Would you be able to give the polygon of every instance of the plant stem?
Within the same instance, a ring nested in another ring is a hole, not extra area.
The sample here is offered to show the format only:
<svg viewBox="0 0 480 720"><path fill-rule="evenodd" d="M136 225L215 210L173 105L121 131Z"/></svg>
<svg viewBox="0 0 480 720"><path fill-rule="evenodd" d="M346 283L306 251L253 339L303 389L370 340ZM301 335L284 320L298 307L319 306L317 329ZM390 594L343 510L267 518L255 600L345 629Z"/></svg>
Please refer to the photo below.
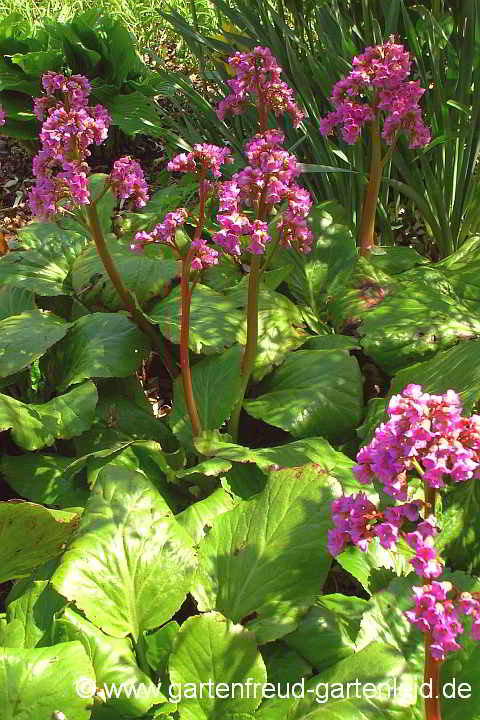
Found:
<svg viewBox="0 0 480 720"><path fill-rule="evenodd" d="M253 368L256 356L258 336L258 301L259 285L261 261L259 255L253 255L250 270L248 291L247 314L247 333L246 344L240 371L241 377L241 384L239 396L232 413L229 425L229 431L235 442L238 438L239 421L244 398Z"/></svg>
<svg viewBox="0 0 480 720"><path fill-rule="evenodd" d="M173 372L171 366L166 357L162 340L154 325L150 323L139 309L131 292L124 284L113 259L108 249L99 220L95 202L86 207L86 213L90 232L96 246L97 252L109 277L121 300L125 309L130 313L132 319L140 330L147 334L151 341L154 349L158 352L169 375L173 378Z"/></svg>
<svg viewBox="0 0 480 720"><path fill-rule="evenodd" d="M180 339L180 363L185 401L190 418L193 438L197 436L202 432L201 424L194 397L189 356L189 330L191 299L194 285L190 289L190 276L191 264L195 254L195 249L192 245L182 263L181 292L181 316ZM203 230L205 219L205 206L208 194L208 185L205 179L205 171L200 176L199 193L200 197L199 216L194 235L193 242L199 240Z"/></svg>
<svg viewBox="0 0 480 720"><path fill-rule="evenodd" d="M181 316L180 339L180 363L185 401L190 418L192 427L192 433L195 438L200 434L202 429L193 393L192 379L189 358L189 328L191 297L192 293L189 286L189 278L191 263L194 256L194 249L190 248L182 264L181 291Z"/></svg>
<svg viewBox="0 0 480 720"><path fill-rule="evenodd" d="M440 674L442 662L432 657L430 647L432 643L432 633L425 633L425 640L424 677L424 683L427 683L424 703L425 711L425 720L442 720L440 702L441 687L440 682ZM426 505L425 515L431 514L435 516L435 508L436 490L428 485L428 482L424 480L424 497ZM429 583L426 578L423 583Z"/></svg>
<svg viewBox="0 0 480 720"><path fill-rule="evenodd" d="M371 125L371 160L369 180L366 190L359 233L358 234L358 244L360 248L360 254L364 256L368 256L375 243L375 237L374 233L376 212L381 179L383 171L383 165L381 155L381 143L378 117Z"/></svg>

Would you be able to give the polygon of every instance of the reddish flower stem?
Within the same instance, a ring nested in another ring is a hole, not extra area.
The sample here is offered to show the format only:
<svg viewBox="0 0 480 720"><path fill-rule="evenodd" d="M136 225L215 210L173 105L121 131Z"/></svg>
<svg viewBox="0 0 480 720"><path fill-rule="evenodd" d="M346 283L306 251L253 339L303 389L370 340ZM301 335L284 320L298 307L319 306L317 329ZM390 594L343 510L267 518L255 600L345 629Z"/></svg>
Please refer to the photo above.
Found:
<svg viewBox="0 0 480 720"><path fill-rule="evenodd" d="M238 438L240 416L244 399L253 369L257 351L258 339L258 297L262 270L260 256L252 254L249 277L247 308L247 333L245 349L240 368L241 382L239 395L233 409L229 423L229 432L235 442ZM268 113L266 104L263 100L259 85L257 80L257 91L258 95L257 110L259 115L261 132L265 132L268 128ZM264 220L267 213L267 208L265 200L267 181L258 205L257 219Z"/></svg>
<svg viewBox="0 0 480 720"><path fill-rule="evenodd" d="M181 316L180 339L180 364L185 401L190 418L193 438L201 434L202 428L194 396L189 356L189 329L191 300L193 288L190 288L190 276L191 264L195 254L195 248L191 247L182 262L181 293ZM205 205L208 194L207 185L205 179L205 172L203 171L200 177L200 203L198 220L194 235L194 241L200 239L203 230L205 218Z"/></svg>
<svg viewBox="0 0 480 720"><path fill-rule="evenodd" d="M368 256L375 243L375 221L378 198L384 163L382 162L381 151L381 143L379 127L379 122L378 117L371 124L371 159L369 181L366 189L358 238L358 243L361 255Z"/></svg>
<svg viewBox="0 0 480 720"><path fill-rule="evenodd" d="M110 279L121 300L124 307L130 314L132 319L140 330L144 332L151 340L153 349L159 354L168 373L173 378L174 374L170 363L165 353L164 345L161 337L153 324L149 322L137 305L134 297L129 289L125 286L107 246L99 220L95 202L86 206L86 215L91 236L95 243L97 252Z"/></svg>
<svg viewBox="0 0 480 720"><path fill-rule="evenodd" d="M432 637L431 633L425 633L425 640L424 677L425 688L426 688L424 704L425 712L425 720L442 720L440 703L441 687L440 676L442 661L439 661L432 657L430 648L432 643ZM424 495L426 506L425 515L431 514L435 516L435 506L436 490L428 485L428 482L424 480ZM429 582L426 578L424 584Z"/></svg>

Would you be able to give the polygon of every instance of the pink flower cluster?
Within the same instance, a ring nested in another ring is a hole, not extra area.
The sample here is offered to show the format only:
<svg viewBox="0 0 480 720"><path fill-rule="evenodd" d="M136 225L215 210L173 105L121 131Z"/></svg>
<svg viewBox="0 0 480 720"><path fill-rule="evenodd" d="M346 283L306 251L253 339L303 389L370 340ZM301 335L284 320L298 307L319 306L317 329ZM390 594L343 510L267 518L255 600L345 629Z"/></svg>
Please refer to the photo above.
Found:
<svg viewBox="0 0 480 720"><path fill-rule="evenodd" d="M230 149L225 147L224 148L214 145L213 144L195 144L192 152L187 154L183 153L176 156L168 163L167 169L172 172L188 172L201 174L205 175L210 170L215 178L219 178L222 175L220 169L222 165L233 162Z"/></svg>
<svg viewBox="0 0 480 720"><path fill-rule="evenodd" d="M342 137L348 144L355 144L365 124L380 115L383 119L382 138L391 146L400 131L408 135L410 148L423 147L430 141L431 135L423 121L419 102L425 91L417 81L406 81L411 65L409 53L400 45L391 40L381 45L367 48L364 53L353 58L351 73L336 84L333 89L331 101L335 109L322 119L319 129L324 136L330 134L337 125L342 126Z"/></svg>
<svg viewBox="0 0 480 720"><path fill-rule="evenodd" d="M382 482L386 493L400 500L406 500L408 493L408 472L422 469L424 478L432 488L443 488L446 479L457 483L480 477L480 416L476 415L466 418L461 416L462 406L458 396L452 389L441 395L433 395L423 392L421 386L412 384L407 386L401 394L392 397L388 407L389 421L380 425L371 443L360 450L357 456L357 464L353 470L360 483L370 483L375 476Z"/></svg>
<svg viewBox="0 0 480 720"><path fill-rule="evenodd" d="M1 105L0 106L0 126L4 125L6 121L6 116L4 111Z"/></svg>
<svg viewBox="0 0 480 720"><path fill-rule="evenodd" d="M88 184L89 167L86 160L91 154L89 147L93 144L100 145L106 140L111 120L106 109L101 105L89 106L87 101L92 88L87 78L77 75L69 77L49 71L41 79L46 95L34 100L34 112L38 119L44 120L40 134L41 150L33 160L33 173L37 181L28 196L33 215L47 217L57 212L57 203L62 200L65 207L69 208L90 203ZM129 156L116 161L109 181L112 188L119 198L132 197L136 207L143 207L148 199L147 186L140 165Z"/></svg>
<svg viewBox="0 0 480 720"><path fill-rule="evenodd" d="M413 588L415 599L415 609L404 612L407 619L422 632L431 634L433 641L430 645L430 652L437 661L445 660L446 653L462 648L456 641L457 636L465 631L459 617L463 614L473 617L472 632L473 640L480 640L480 603L471 593L463 592L452 600L448 598L448 594L454 589L449 581L432 581L432 583Z"/></svg>
<svg viewBox="0 0 480 720"><path fill-rule="evenodd" d="M133 251L138 252L143 251L145 245L152 243L164 244L172 248L179 254L178 248L176 244L175 236L176 230L184 224L188 216L187 209L181 208L176 211L167 213L164 218L163 222L155 226L152 231L148 233L143 231L139 232L135 235L134 240L130 247ZM191 266L192 270L200 270L207 266L217 264L218 260L218 252L214 249L208 246L202 237L193 241L191 246L195 251Z"/></svg>
<svg viewBox="0 0 480 720"><path fill-rule="evenodd" d="M339 554L351 543L363 551L367 551L369 543L374 537L378 537L381 545L388 550L394 550L399 538L404 537L416 555L409 560L418 575L430 579L438 577L443 572L443 565L438 561L433 538L437 531L434 517L430 516L420 522L419 512L423 502L417 500L412 502L386 508L381 512L368 498L364 492L349 496L342 496L332 502L332 519L335 527L328 531L328 550L334 556ZM415 530L411 532L400 532L405 524L417 522Z"/></svg>
<svg viewBox="0 0 480 720"><path fill-rule="evenodd" d="M133 198L133 204L138 208L144 207L149 198L148 193L148 186L144 177L143 171L139 163L130 157L126 156L115 161L110 177L111 186L117 197L124 199Z"/></svg>
<svg viewBox="0 0 480 720"><path fill-rule="evenodd" d="M221 230L214 234L213 240L231 254L239 256L243 249L243 238L248 242L246 249L253 254L263 254L268 243L271 239L266 221L261 220L250 220L243 208L254 209L257 215L268 217L274 205L286 201L287 205L277 226L282 246L294 247L299 251L305 253L311 250L312 234L307 225L307 218L312 202L310 194L294 181L300 173L295 156L289 154L283 147L284 134L277 130L268 130L263 133L259 133L245 144L245 154L250 163L244 169L234 174L231 180L219 184L217 190L219 201L219 213L217 217Z"/></svg>
<svg viewBox="0 0 480 720"><path fill-rule="evenodd" d="M240 114L244 111L251 97L255 100L259 109L271 109L277 117L286 112L291 116L294 128L298 127L304 116L296 104L293 90L280 78L282 71L271 51L265 47L258 46L249 52L237 52L229 58L228 64L236 72L236 77L227 82L233 92L220 102L217 109L217 116L223 121L227 113Z"/></svg>
<svg viewBox="0 0 480 720"><path fill-rule="evenodd" d="M102 105L87 106L90 85L87 79L80 76L67 77L49 71L43 76L42 83L47 95L35 100L35 113L40 120L46 115L40 135L41 149L33 161L33 171L36 182L30 193L29 200L33 215L46 216L56 213L58 202L63 199L67 206L89 203L88 178L89 169L85 159L90 155L89 145L103 143L107 136L110 119L106 110ZM63 99L58 98L56 94L63 94Z"/></svg>

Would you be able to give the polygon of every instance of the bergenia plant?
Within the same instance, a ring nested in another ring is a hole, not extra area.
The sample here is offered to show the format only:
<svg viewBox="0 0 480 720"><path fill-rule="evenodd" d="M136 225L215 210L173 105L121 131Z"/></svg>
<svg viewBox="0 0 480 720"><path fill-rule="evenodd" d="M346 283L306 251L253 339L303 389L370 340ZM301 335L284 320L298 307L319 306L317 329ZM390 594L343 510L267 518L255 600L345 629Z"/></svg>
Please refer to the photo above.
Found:
<svg viewBox="0 0 480 720"><path fill-rule="evenodd" d="M154 326L140 310L133 295L123 282L106 243L97 212L97 203L110 188L121 199L130 198L133 205L138 208L143 207L148 199L148 188L140 165L130 157L124 157L117 160L100 193L95 197L91 197L88 181L90 170L87 160L91 154L90 146L102 144L106 140L111 119L103 105L92 106L87 103L92 88L86 77L80 75L66 76L52 72L46 72L41 80L45 95L34 100L34 112L38 119L43 121L40 136L41 149L33 160L33 173L36 181L29 194L29 203L34 216L45 219L59 212L71 214L86 227L95 243L99 256L112 283L137 326L150 337L153 346L163 357L163 345L161 337Z"/></svg>
<svg viewBox="0 0 480 720"><path fill-rule="evenodd" d="M0 106L0 126L4 125L6 121L6 116L4 111L1 105Z"/></svg>
<svg viewBox="0 0 480 720"><path fill-rule="evenodd" d="M245 144L245 155L249 164L229 180L219 181L221 165L231 161L229 149L208 145L196 145L191 153L178 155L167 165L170 171L195 173L199 183L200 206L198 222L190 248L183 261L180 353L184 392L195 436L202 430L193 395L188 356L188 332L191 295L196 279L195 275L190 283L190 272L217 262L217 251L207 245L202 236L204 225L204 210L207 199L215 194L219 202L217 218L220 228L211 238L224 252L238 258L243 257L250 266L247 309L247 340L241 366L241 389L232 413L229 429L233 437L237 438L241 409L256 357L258 334L258 298L261 275L279 244L302 253L311 251L312 234L307 225L307 218L312 202L309 193L295 182L301 172L295 157L283 147L284 134L277 129L269 129L269 111L276 116L287 112L296 128L304 116L295 103L293 92L280 78L281 70L268 48L256 47L250 52L238 52L229 59L229 65L236 75L228 82L233 92L220 102L216 113L222 121L227 113L241 114L251 103L256 106L259 119L259 132ZM138 250L147 242L166 242L181 255L175 243L175 228L187 218L187 211L183 208L166 216L165 221L150 233L141 232L135 236L133 249ZM268 224L275 219L275 241ZM206 177L211 172L214 183Z"/></svg>
<svg viewBox="0 0 480 720"><path fill-rule="evenodd" d="M367 255L375 243L375 218L380 186L384 168L393 153L399 134L407 135L410 148L418 148L429 144L431 135L423 120L419 102L425 91L417 81L407 80L411 69L410 53L391 38L388 42L366 49L364 53L353 58L351 72L334 85L331 101L335 109L323 118L320 125L320 131L325 136L331 134L335 126L340 126L343 139L349 144L357 143L364 127L369 126L371 153L369 180L365 193L361 219L358 229L358 244L362 254Z"/></svg>
<svg viewBox="0 0 480 720"><path fill-rule="evenodd" d="M410 562L416 574L423 579L423 584L413 587L415 607L406 612L407 619L425 635L425 681L431 683L432 691L425 700L425 720L440 720L440 667L447 654L461 649L456 637L465 631L462 621L465 615L472 619L471 632L474 640L480 640L480 594L462 592L443 576L444 565L437 553L434 542L438 529L435 513L436 495L450 483L463 483L480 478L480 416L463 417L460 397L451 389L441 396L424 393L420 385L407 385L402 393L391 398L388 408L389 420L378 428L371 442L359 451L354 472L359 482L369 484L375 479L381 483L384 491L395 503L381 510L363 493L339 498L332 502L333 529L329 531L329 551L336 557L351 543L364 552L375 537L385 549L394 550L402 537L414 552ZM423 481L423 497L413 498L415 479Z"/></svg>

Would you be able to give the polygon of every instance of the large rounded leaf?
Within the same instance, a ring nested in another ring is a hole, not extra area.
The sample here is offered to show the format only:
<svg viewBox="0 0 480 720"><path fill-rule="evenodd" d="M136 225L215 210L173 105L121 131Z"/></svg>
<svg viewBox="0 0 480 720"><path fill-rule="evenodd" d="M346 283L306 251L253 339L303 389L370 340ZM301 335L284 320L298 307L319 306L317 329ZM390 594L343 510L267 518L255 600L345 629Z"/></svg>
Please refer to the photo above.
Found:
<svg viewBox="0 0 480 720"><path fill-rule="evenodd" d="M434 286L412 279L412 281L404 284L367 313L360 330L363 337L361 342L366 354L370 356L386 371L391 373L416 361L425 359L437 352L457 343L459 339L470 339L480 334L480 314Z"/></svg>
<svg viewBox="0 0 480 720"><path fill-rule="evenodd" d="M134 293L141 306L152 298L158 295L164 296L168 291L170 283L179 273L178 265L175 260L153 259L133 253L129 247L115 239L107 241L110 253L126 287ZM85 303L97 303L111 310L116 310L124 308L122 302L117 292L113 286L96 251L96 247L89 247L75 262L72 269L72 283L75 291L82 296Z"/></svg>
<svg viewBox="0 0 480 720"><path fill-rule="evenodd" d="M270 424L288 431L299 438L317 435L322 435L333 441L341 441L347 438L360 421L363 402L362 378L357 360L342 350L301 350L289 355L285 361L262 386L263 394L252 400L245 401L244 406L249 414Z"/></svg>
<svg viewBox="0 0 480 720"><path fill-rule="evenodd" d="M470 411L480 398L480 340L470 340L459 344L445 352L439 353L432 359L405 368L396 374L392 381L390 394L400 393L408 383L413 383L421 384L426 392L439 394L445 392L449 389L454 389L460 394L466 410Z"/></svg>
<svg viewBox="0 0 480 720"><path fill-rule="evenodd" d="M190 321L189 346L194 353L218 353L235 343L243 318L243 314L239 312L233 302L220 293L204 285L197 284L194 289L191 302ZM180 343L180 289L178 285L165 299L155 304L149 314L152 320L157 323L163 335L176 345Z"/></svg>
<svg viewBox="0 0 480 720"><path fill-rule="evenodd" d="M12 438L21 447L28 450L35 450L51 444L58 438L69 439L79 435L91 427L98 398L95 386L92 382L87 382L75 388L64 395L56 397L46 403L40 404L25 404L9 396L0 394L0 430L12 429Z"/></svg>
<svg viewBox="0 0 480 720"><path fill-rule="evenodd" d="M33 292L24 288L17 287L13 284L5 284L0 287L0 321L12 315L18 315L24 312L28 312L36 310L35 299Z"/></svg>
<svg viewBox="0 0 480 720"><path fill-rule="evenodd" d="M89 720L91 714L92 694L85 693L86 688L95 689L95 674L81 642L68 642L45 648L33 649L16 649L0 648L0 704L3 720L49 720L61 713L70 720Z"/></svg>
<svg viewBox="0 0 480 720"><path fill-rule="evenodd" d="M87 241L85 235L69 230L62 229L53 223L39 223L35 222L28 225L18 231L18 240L27 250L8 254L0 259L0 282L7 282L19 288L31 291L39 295L46 296L66 295L71 293L71 288L67 280L70 268L76 256L85 248Z"/></svg>
<svg viewBox="0 0 480 720"><path fill-rule="evenodd" d="M51 576L56 566L56 559L46 563L36 570L30 577L19 580L15 583L6 600L6 618L11 622L15 621L20 622L24 632L23 647L28 648L51 645L52 631L55 613L65 606L66 600L53 589L50 583Z"/></svg>
<svg viewBox="0 0 480 720"><path fill-rule="evenodd" d="M137 641L143 631L157 627L168 620L180 606L189 590L196 560L191 538L176 521L167 505L159 493L143 474L119 467L106 467L99 475L76 536L64 556L52 582L57 591L76 603L89 620L106 632L116 637L124 637L130 633Z"/></svg>
<svg viewBox="0 0 480 720"><path fill-rule="evenodd" d="M64 337L69 329L70 325L60 318L48 313L36 310L9 317L0 321L0 336L2 340L0 351L0 377L5 377L25 368L39 358L52 346Z"/></svg>
<svg viewBox="0 0 480 720"><path fill-rule="evenodd" d="M97 686L110 694L106 698L106 705L113 708L120 714L135 717L143 716L154 704L165 703L167 700L148 675L139 668L129 639L112 638L104 633L67 606L60 617L56 619L54 636L55 642L79 641L83 646L94 668ZM119 687L122 682L126 691L116 694L109 691L114 683ZM138 692L128 692L128 688L136 689Z"/></svg>
<svg viewBox="0 0 480 720"><path fill-rule="evenodd" d="M220 428L230 415L239 393L241 384L240 367L243 351L240 346L235 346L225 351L222 355L205 359L194 365L192 369L192 380L193 392L202 428L206 430ZM191 442L192 434L190 417L187 412L181 375L174 382L174 393L173 408L168 418L168 423L175 435L185 444Z"/></svg>
<svg viewBox="0 0 480 720"><path fill-rule="evenodd" d="M256 715L257 720L276 720L285 716L290 720L361 720L397 720L401 718L411 718L410 709L413 703L411 689L414 678L410 675L404 658L396 649L386 644L373 643L363 650L341 661L307 681L302 689L297 688L296 692L302 699L296 699L292 692L287 699L276 698L265 702Z"/></svg>
<svg viewBox="0 0 480 720"><path fill-rule="evenodd" d="M58 556L72 533L78 525L78 515L61 511L50 510L40 505L28 502L18 501L0 502L0 545L2 549L2 563L0 567L0 583L11 579L23 577L30 574L32 570L47 561Z"/></svg>
<svg viewBox="0 0 480 720"><path fill-rule="evenodd" d="M255 381L259 381L276 366L280 365L288 354L302 345L309 337L303 328L303 318L298 308L293 302L283 295L270 289L266 285L262 285L259 292L258 303L258 336L257 351L252 376ZM248 283L244 280L228 293L228 298L234 300L237 307L242 308L246 314L248 294ZM238 341L242 344L246 344L247 323L245 318L238 336Z"/></svg>
<svg viewBox="0 0 480 720"><path fill-rule="evenodd" d="M213 720L222 718L234 713L244 713L253 712L261 702L261 691L255 693L254 683L258 683L257 688L265 683L267 678L265 666L256 645L255 636L240 625L233 624L220 614L214 612L189 618L182 626L177 636L175 646L169 661L169 669L171 684L171 692L178 693L180 720ZM182 698L182 688L185 692ZM193 697L192 689L196 691Z"/></svg>
<svg viewBox="0 0 480 720"><path fill-rule="evenodd" d="M72 384L94 377L124 377L133 374L137 369L150 346L147 338L124 314L94 313L82 317L76 321L65 339L55 350L55 363L58 375L58 385L60 389L66 389Z"/></svg>
<svg viewBox="0 0 480 720"><path fill-rule="evenodd" d="M194 593L200 610L216 609L236 622L252 614L270 615L273 607L282 604L283 610L296 605L307 606L321 590L332 560L326 548L326 536L330 521L331 501L334 495L340 494L340 484L327 472L313 465L270 473L265 490L250 500L240 502L235 508L216 517L213 521L212 528L200 545L198 569Z"/></svg>
<svg viewBox="0 0 480 720"><path fill-rule="evenodd" d="M89 492L85 481L77 474L73 477L66 475L65 470L72 462L72 458L55 455L35 453L28 453L21 455L6 455L2 458L0 467L9 485L22 497L36 503L56 506L60 508L83 507L88 499Z"/></svg>

